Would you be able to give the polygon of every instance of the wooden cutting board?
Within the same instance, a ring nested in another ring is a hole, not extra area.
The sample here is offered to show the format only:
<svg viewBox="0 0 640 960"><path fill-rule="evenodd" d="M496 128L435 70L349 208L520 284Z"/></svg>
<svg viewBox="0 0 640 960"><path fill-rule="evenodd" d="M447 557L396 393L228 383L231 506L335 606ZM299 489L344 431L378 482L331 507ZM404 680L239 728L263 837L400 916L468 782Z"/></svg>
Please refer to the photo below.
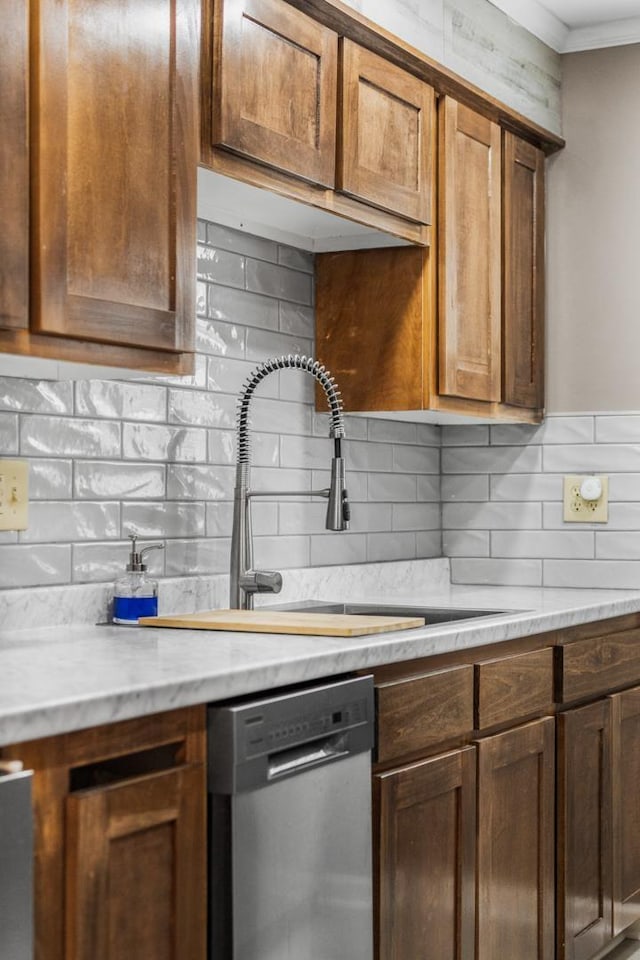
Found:
<svg viewBox="0 0 640 960"><path fill-rule="evenodd" d="M226 609L187 614L140 618L139 624L143 626L170 627L175 628L246 632L335 636L355 636L380 633L424 626L424 618L416 617L328 614L294 611L276 611L260 610L246 611L234 609Z"/></svg>

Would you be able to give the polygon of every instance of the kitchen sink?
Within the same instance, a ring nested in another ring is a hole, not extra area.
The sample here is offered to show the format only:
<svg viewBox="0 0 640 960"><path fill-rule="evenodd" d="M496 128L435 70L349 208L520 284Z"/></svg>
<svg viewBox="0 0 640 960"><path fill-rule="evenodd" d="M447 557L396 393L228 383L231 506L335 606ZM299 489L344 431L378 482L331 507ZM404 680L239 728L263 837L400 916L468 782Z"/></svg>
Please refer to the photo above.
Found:
<svg viewBox="0 0 640 960"><path fill-rule="evenodd" d="M516 611L478 609L395 604L337 602L308 600L268 607L273 610L292 611L315 613L386 616L420 617L425 619L426 625L433 625L508 614Z"/></svg>

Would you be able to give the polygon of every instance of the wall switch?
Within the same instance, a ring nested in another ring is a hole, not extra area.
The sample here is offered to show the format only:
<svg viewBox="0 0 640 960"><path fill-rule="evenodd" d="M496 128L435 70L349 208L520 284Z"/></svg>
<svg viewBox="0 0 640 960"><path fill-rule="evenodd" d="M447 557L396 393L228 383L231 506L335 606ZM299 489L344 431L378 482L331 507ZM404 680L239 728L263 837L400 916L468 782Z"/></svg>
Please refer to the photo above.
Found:
<svg viewBox="0 0 640 960"><path fill-rule="evenodd" d="M563 518L564 522L599 523L608 523L608 477L600 475L595 478L588 476L569 475L564 477ZM595 484L586 481L590 481L594 479L600 480L601 489L600 496L596 499L585 499L581 494L581 490L586 491Z"/></svg>
<svg viewBox="0 0 640 960"><path fill-rule="evenodd" d="M0 530L7 530L14 531L27 529L28 523L28 462L0 459Z"/></svg>

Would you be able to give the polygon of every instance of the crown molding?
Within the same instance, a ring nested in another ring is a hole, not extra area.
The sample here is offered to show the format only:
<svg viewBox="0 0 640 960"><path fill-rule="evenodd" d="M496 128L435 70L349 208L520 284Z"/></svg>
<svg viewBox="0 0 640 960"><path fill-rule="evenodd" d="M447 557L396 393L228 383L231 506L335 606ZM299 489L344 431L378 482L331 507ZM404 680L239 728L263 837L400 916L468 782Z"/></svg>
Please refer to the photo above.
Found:
<svg viewBox="0 0 640 960"><path fill-rule="evenodd" d="M636 43L640 42L640 17L636 17L569 29L566 24L536 0L489 0L492 4L501 10L510 18L533 34L557 52L561 54Z"/></svg>
<svg viewBox="0 0 640 960"><path fill-rule="evenodd" d="M592 26L570 29L564 48L561 53L574 52L636 43L640 43L640 17L634 17L628 19L613 21Z"/></svg>

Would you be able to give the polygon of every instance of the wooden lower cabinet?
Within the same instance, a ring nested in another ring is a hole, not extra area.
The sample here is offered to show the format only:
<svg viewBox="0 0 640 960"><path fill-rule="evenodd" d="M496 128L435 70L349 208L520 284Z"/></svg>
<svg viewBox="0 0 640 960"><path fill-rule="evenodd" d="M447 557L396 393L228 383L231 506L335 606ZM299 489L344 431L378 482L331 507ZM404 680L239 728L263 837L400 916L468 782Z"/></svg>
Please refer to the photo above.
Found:
<svg viewBox="0 0 640 960"><path fill-rule="evenodd" d="M374 882L376 893L376 955L379 960L474 960L474 904L475 786L475 748L467 747L376 775L374 779L374 848L377 858Z"/></svg>
<svg viewBox="0 0 640 960"><path fill-rule="evenodd" d="M206 760L205 708L196 707L3 748L3 757L18 757L34 770L33 792L35 820L35 960L206 960Z"/></svg>
<svg viewBox="0 0 640 960"><path fill-rule="evenodd" d="M612 937L611 916L611 710L608 700L602 701L562 713L558 719L558 960L585 960L607 945Z"/></svg>
<svg viewBox="0 0 640 960"><path fill-rule="evenodd" d="M554 814L555 804L555 743L553 718L544 718L477 742L478 757L477 920L476 960L503 960L508 957L520 960L554 960L555 846Z"/></svg>
<svg viewBox="0 0 640 960"><path fill-rule="evenodd" d="M612 713L613 873L613 936L618 935L631 924L640 920L640 804L638 800L638 789L640 782L640 686L610 697Z"/></svg>

